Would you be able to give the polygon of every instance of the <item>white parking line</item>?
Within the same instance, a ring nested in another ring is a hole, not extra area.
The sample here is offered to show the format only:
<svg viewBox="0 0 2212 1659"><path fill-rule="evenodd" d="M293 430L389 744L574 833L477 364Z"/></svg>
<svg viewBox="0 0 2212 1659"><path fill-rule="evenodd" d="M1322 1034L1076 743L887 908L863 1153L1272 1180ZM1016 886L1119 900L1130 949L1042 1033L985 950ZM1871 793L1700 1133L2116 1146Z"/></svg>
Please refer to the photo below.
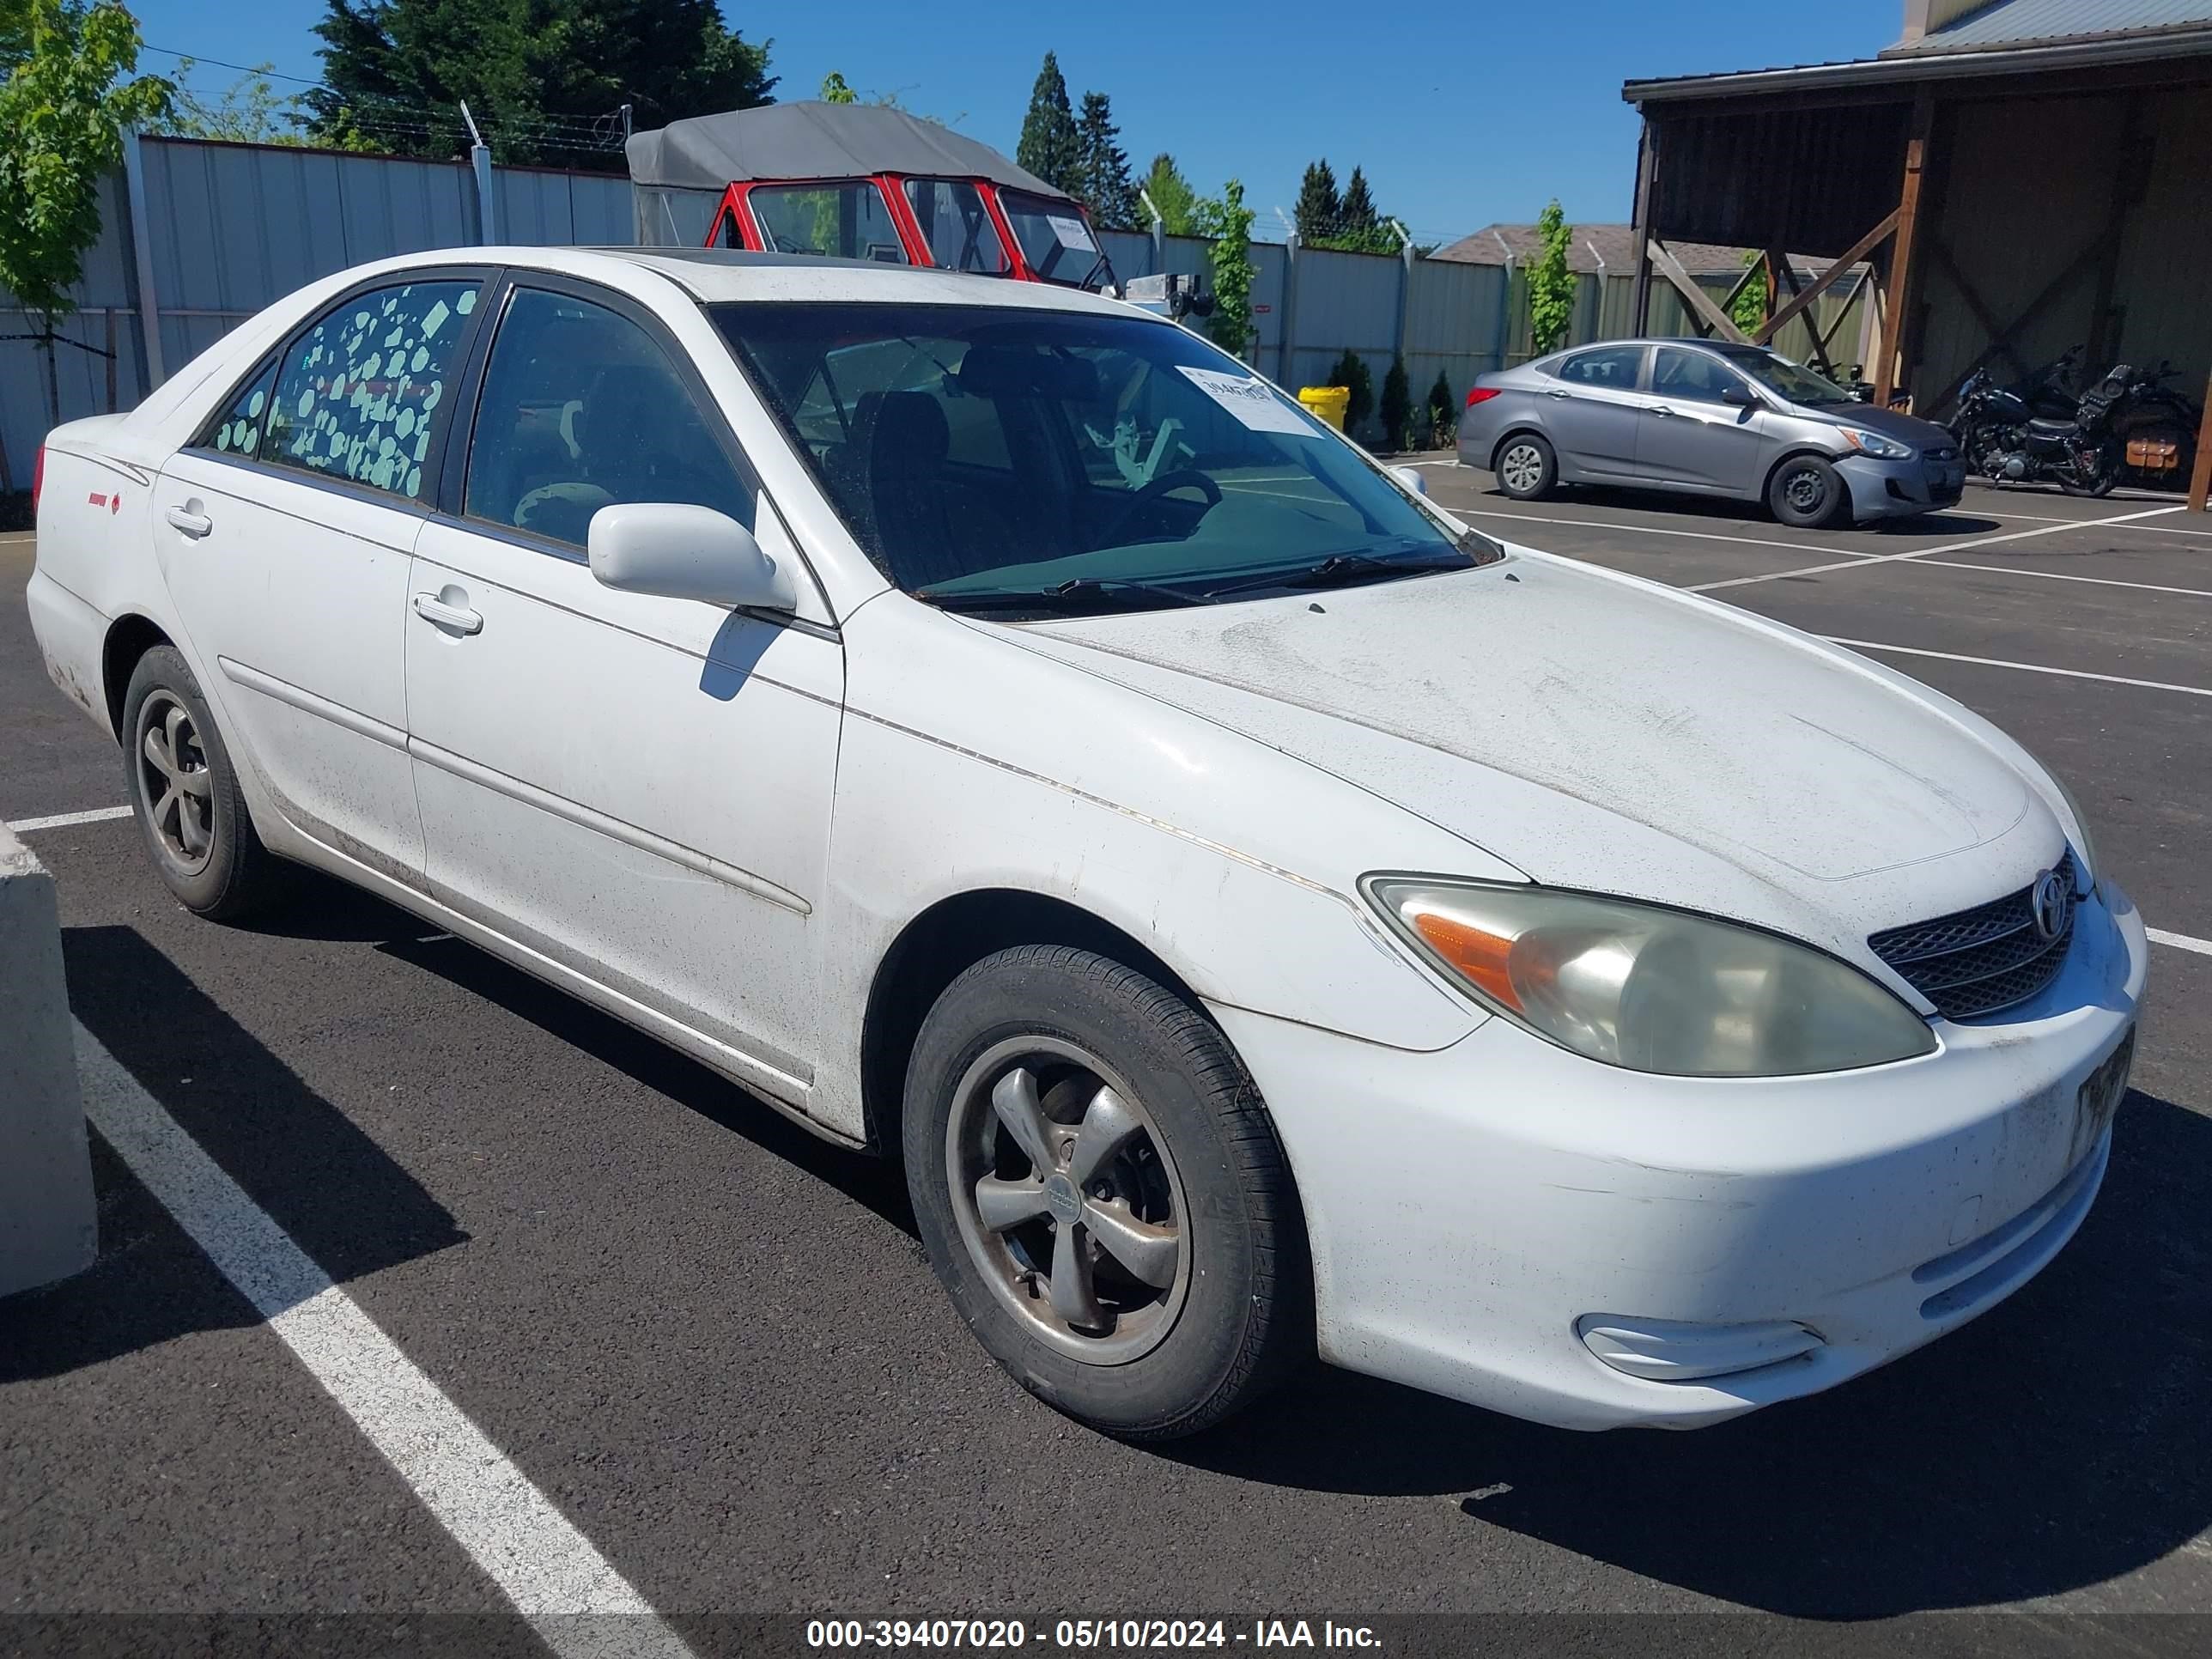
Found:
<svg viewBox="0 0 2212 1659"><path fill-rule="evenodd" d="M109 821L130 817L133 810L129 805L13 821L7 823L7 830L18 835Z"/></svg>
<svg viewBox="0 0 2212 1659"><path fill-rule="evenodd" d="M549 1645L567 1659L621 1655L646 1659L693 1659L690 1649L557 1509L252 1199L232 1181L80 1022L75 1029L87 1118L273 1330Z"/></svg>
<svg viewBox="0 0 2212 1659"><path fill-rule="evenodd" d="M2100 527L2126 523L2185 510L2179 504L2103 519L2042 526L2037 528L1990 536L1900 553L1860 556L1837 562L1688 586L1686 592L1705 592L1866 567L1873 564L1923 559L2000 544L2061 533L2075 529Z"/></svg>
<svg viewBox="0 0 2212 1659"><path fill-rule="evenodd" d="M1953 560L1923 559L1916 562L1951 569L1981 572L2097 585L2191 597L2212 599L2212 590L2129 581L2118 579L2086 576L2066 573L2035 570L2014 567L1979 566Z"/></svg>
<svg viewBox="0 0 2212 1659"><path fill-rule="evenodd" d="M2206 940L2155 928L2146 928L2147 936L2154 943L2212 957L2212 940Z"/></svg>
<svg viewBox="0 0 2212 1659"><path fill-rule="evenodd" d="M1932 650L1832 636L1822 636L1830 641L1853 648L1948 660L1980 665L1991 665L2048 675L2058 676L2211 697L2212 690L2172 684Z"/></svg>
<svg viewBox="0 0 2212 1659"><path fill-rule="evenodd" d="M1489 518L1539 524L1604 529L1638 533L1711 541L1727 544L1779 549L1801 553L1839 551L1854 559L1874 559L1883 556L1771 539L1580 518L1561 518L1501 511L1445 507L1456 517Z"/></svg>

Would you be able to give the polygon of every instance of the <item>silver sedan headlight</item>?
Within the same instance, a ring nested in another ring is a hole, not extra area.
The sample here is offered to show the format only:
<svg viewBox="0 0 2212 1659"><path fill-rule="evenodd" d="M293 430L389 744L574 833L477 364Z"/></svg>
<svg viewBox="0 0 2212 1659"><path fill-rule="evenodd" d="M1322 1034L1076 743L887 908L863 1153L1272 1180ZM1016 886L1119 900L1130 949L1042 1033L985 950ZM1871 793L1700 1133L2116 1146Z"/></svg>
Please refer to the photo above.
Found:
<svg viewBox="0 0 2212 1659"><path fill-rule="evenodd" d="M1863 428L1844 427L1842 434L1855 449L1875 458L1888 460L1905 460L1912 459L1917 452L1912 447L1885 434Z"/></svg>
<svg viewBox="0 0 2212 1659"><path fill-rule="evenodd" d="M1749 927L1651 905L1529 885L1500 885L1432 877L1371 875L1360 884L1369 900L1416 952L1485 1006L1565 1048L1605 1063L1657 1074L1717 1078L1794 1076L1868 1066L1931 1054L1937 1045L1929 1024L1863 972L1808 946Z"/></svg>

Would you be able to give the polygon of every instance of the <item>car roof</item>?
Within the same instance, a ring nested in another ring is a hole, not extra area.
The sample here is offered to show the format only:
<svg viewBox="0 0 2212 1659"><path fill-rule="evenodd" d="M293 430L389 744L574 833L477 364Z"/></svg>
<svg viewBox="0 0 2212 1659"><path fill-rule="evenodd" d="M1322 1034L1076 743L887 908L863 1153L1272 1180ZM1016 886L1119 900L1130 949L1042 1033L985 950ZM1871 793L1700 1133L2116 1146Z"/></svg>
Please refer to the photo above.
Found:
<svg viewBox="0 0 2212 1659"><path fill-rule="evenodd" d="M1121 315L1152 315L1103 295L1051 284L863 260L716 248L489 246L428 251L361 267L359 276L433 265L492 264L566 274L622 288L626 273L647 270L676 284L701 303L822 301L979 305Z"/></svg>

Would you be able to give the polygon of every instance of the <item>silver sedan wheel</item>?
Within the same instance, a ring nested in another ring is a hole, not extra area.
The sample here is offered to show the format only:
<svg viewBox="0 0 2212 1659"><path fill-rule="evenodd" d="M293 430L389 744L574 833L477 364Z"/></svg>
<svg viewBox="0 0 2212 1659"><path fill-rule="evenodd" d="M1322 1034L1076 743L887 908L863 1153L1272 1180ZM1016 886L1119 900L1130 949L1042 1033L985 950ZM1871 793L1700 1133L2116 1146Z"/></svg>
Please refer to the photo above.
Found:
<svg viewBox="0 0 2212 1659"><path fill-rule="evenodd" d="M1499 459L1498 471L1500 478L1509 489L1517 491L1534 490L1541 481L1544 467L1542 454L1531 444L1522 442L1510 446Z"/></svg>
<svg viewBox="0 0 2212 1659"><path fill-rule="evenodd" d="M1801 467L1789 475L1783 483L1783 492L1790 507L1798 513L1808 514L1819 512L1826 506L1829 494L1826 480L1820 472L1811 467Z"/></svg>
<svg viewBox="0 0 2212 1659"><path fill-rule="evenodd" d="M993 1293L1031 1335L1059 1352L1092 1364L1125 1364L1152 1351L1168 1335L1184 1303L1189 1275L1188 1215L1181 1180L1153 1121L1123 1080L1096 1056L1061 1039L1038 1035L1003 1040L981 1055L961 1079L946 1127L945 1164L955 1218L973 1263Z"/></svg>
<svg viewBox="0 0 2212 1659"><path fill-rule="evenodd" d="M167 690L156 690L141 703L136 733L140 806L162 854L182 875L195 875L206 867L215 845L212 778L190 710Z"/></svg>

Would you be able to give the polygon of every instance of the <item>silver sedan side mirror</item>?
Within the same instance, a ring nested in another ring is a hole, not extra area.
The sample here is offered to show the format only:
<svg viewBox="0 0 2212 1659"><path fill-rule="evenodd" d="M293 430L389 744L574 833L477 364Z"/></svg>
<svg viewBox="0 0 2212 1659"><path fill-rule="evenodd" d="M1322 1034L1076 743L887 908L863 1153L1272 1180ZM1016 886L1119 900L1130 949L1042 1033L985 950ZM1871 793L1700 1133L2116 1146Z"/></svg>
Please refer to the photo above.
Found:
<svg viewBox="0 0 2212 1659"><path fill-rule="evenodd" d="M1389 469L1392 475L1401 485L1413 493L1425 496L1428 494L1428 487L1425 475L1415 467L1401 465Z"/></svg>

